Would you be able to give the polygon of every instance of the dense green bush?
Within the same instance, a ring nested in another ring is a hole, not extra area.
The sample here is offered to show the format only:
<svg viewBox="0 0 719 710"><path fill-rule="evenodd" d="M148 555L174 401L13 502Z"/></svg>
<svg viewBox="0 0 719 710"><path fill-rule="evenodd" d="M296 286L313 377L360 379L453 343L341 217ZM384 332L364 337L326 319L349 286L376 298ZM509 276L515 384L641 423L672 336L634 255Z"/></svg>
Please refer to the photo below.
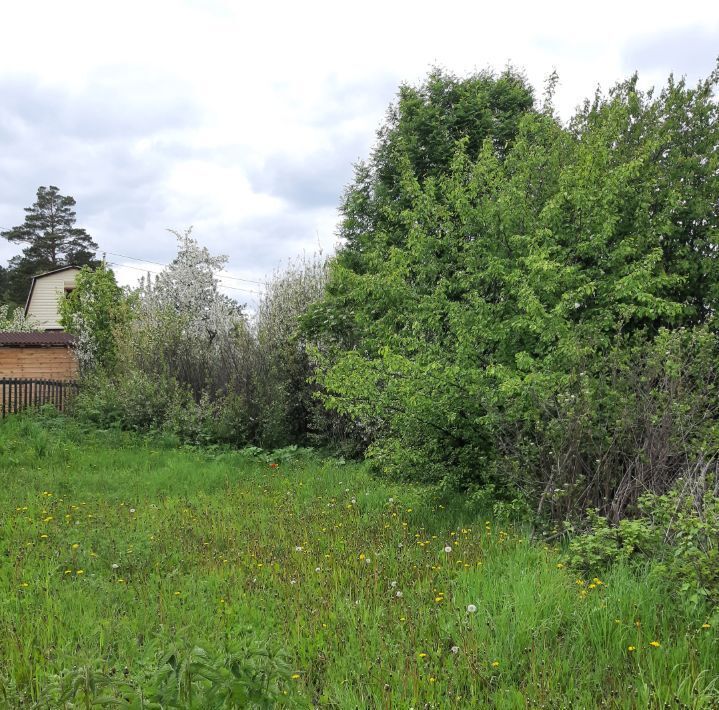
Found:
<svg viewBox="0 0 719 710"><path fill-rule="evenodd" d="M719 603L719 481L716 462L700 462L690 477L680 479L672 489L663 495L648 493L640 497L638 505L638 517L620 520L615 526L595 511L590 512L587 522L587 530L570 541L567 562L575 569L595 573L618 561L646 564L651 561L655 571L670 579L679 593L686 594L694 601L707 600L715 604Z"/></svg>
<svg viewBox="0 0 719 710"><path fill-rule="evenodd" d="M719 112L714 96L719 72L692 89L672 79L659 94L640 92L635 77L589 102L564 126L551 112L551 89L543 107L534 106L524 79L510 72L497 77L485 74L461 80L435 72L420 88L404 87L368 163L360 165L342 206L344 244L331 269L325 296L303 319L307 334L323 343L318 374L329 407L360 422L374 437L369 452L378 470L394 475L480 490L490 486L501 496L531 500L536 511L558 517L596 506L616 519L629 512L643 490L663 492L702 456L716 457L716 311L719 304L716 241L719 230Z"/></svg>

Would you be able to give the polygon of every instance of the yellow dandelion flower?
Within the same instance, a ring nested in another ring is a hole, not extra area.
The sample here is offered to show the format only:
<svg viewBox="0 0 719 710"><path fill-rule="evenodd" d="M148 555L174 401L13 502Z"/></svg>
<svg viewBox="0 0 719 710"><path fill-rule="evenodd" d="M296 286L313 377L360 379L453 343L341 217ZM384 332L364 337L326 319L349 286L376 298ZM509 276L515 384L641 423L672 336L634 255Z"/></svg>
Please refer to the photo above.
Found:
<svg viewBox="0 0 719 710"><path fill-rule="evenodd" d="M492 667L495 668L499 667L500 664L499 661L496 660L491 663Z"/></svg>
<svg viewBox="0 0 719 710"><path fill-rule="evenodd" d="M78 543L74 543L73 545L72 543L72 549L75 550L79 549L80 545Z"/></svg>
<svg viewBox="0 0 719 710"><path fill-rule="evenodd" d="M76 571L76 575L83 575L85 570L79 569L77 570Z"/></svg>
<svg viewBox="0 0 719 710"><path fill-rule="evenodd" d="M632 645L630 645L627 650L630 652L630 653L635 651L636 649L636 647Z"/></svg>
<svg viewBox="0 0 719 710"><path fill-rule="evenodd" d="M649 645L655 648L659 648L661 645L659 641L654 640L654 641L649 642Z"/></svg>
<svg viewBox="0 0 719 710"><path fill-rule="evenodd" d="M291 679L296 680L300 678L301 677L300 674L294 673L296 674L292 674Z"/></svg>
<svg viewBox="0 0 719 710"><path fill-rule="evenodd" d="M564 564L560 563L557 563L556 566L557 569L562 569L564 568Z"/></svg>
<svg viewBox="0 0 719 710"><path fill-rule="evenodd" d="M711 628L710 624L709 623L705 623L702 625L702 629L707 629Z"/></svg>
<svg viewBox="0 0 719 710"><path fill-rule="evenodd" d="M427 654L423 652L421 652L417 654L420 659L426 658L427 656Z"/></svg>

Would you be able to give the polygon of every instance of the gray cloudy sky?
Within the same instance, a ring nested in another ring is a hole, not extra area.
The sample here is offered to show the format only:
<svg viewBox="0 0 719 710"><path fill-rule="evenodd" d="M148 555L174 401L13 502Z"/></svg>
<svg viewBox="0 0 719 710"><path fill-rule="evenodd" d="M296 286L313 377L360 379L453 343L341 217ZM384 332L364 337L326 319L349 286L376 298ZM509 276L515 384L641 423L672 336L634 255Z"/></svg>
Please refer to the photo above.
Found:
<svg viewBox="0 0 719 710"><path fill-rule="evenodd" d="M174 254L174 239L165 229L194 225L196 236L213 251L229 255L228 274L257 281L290 256L334 247L338 198L352 176L352 162L367 155L385 111L400 81L417 82L435 63L458 73L513 63L541 90L545 77L556 67L561 79L556 101L564 117L599 85L605 88L638 69L644 86L662 82L670 71L693 80L709 74L719 53L719 2L660 2L523 2L503 3L366 0L361 3L198 0L126 0L121 3L74 0L68 3L4 0L0 10L0 230L19 224L39 185L55 185L77 199L78 225L86 227L109 257L123 283L135 283L143 264L114 254L165 264ZM16 253L18 248L0 240L0 264ZM227 279L226 285L253 290L261 287ZM253 302L255 294L227 291L242 301Z"/></svg>

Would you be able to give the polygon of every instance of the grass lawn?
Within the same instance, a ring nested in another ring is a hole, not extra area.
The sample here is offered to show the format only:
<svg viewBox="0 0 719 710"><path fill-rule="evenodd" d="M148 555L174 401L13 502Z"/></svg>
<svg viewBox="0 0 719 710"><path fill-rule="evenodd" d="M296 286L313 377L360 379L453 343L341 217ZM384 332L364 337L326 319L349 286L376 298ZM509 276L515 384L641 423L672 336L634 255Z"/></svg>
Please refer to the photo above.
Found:
<svg viewBox="0 0 719 710"><path fill-rule="evenodd" d="M114 433L84 433L62 418L12 419L0 423L0 705L14 707L87 707L85 693L143 707L143 694L167 697L165 707L219 707L230 695L270 706L353 708L534 707L719 707L719 622L706 607L690 605L649 575L616 568L600 579L580 579L560 565L559 551L531 541L525 532L470 513L457 502L438 502L418 489L373 479L363 465L301 457L274 467L247 454L167 448L156 442Z"/></svg>

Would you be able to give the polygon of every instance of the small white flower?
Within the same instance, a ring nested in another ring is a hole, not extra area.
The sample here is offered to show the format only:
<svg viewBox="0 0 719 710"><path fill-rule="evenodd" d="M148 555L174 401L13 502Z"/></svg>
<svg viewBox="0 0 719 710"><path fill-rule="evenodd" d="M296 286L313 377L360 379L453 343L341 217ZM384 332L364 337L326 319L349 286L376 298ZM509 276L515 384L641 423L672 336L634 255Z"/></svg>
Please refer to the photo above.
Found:
<svg viewBox="0 0 719 710"><path fill-rule="evenodd" d="M451 647L451 651L453 654L457 654L459 650L459 647L455 645Z"/></svg>
<svg viewBox="0 0 719 710"><path fill-rule="evenodd" d="M301 546L296 546L295 549L296 552L301 552L303 549L303 547Z"/></svg>
<svg viewBox="0 0 719 710"><path fill-rule="evenodd" d="M113 563L111 566L113 570L120 568L118 567L120 566L116 563Z"/></svg>
<svg viewBox="0 0 719 710"><path fill-rule="evenodd" d="M444 552L446 553L450 553L452 552L452 548L450 545L446 545L444 548Z"/></svg>
<svg viewBox="0 0 719 710"><path fill-rule="evenodd" d="M316 567L315 570L315 572L319 573L321 570L321 568L320 567Z"/></svg>
<svg viewBox="0 0 719 710"><path fill-rule="evenodd" d="M296 579L291 579L290 582L291 585L295 585L297 583Z"/></svg>
<svg viewBox="0 0 719 710"><path fill-rule="evenodd" d="M371 562L371 558L367 557L365 559L365 563L368 564Z"/></svg>
<svg viewBox="0 0 719 710"><path fill-rule="evenodd" d="M397 598L401 598L403 595L402 591L400 591L398 590L395 594L395 595Z"/></svg>
<svg viewBox="0 0 719 710"><path fill-rule="evenodd" d="M577 309L581 307L581 303L577 302L574 303L574 308Z"/></svg>
<svg viewBox="0 0 719 710"><path fill-rule="evenodd" d="M391 587L394 588L397 586L397 581L392 581L390 584Z"/></svg>
<svg viewBox="0 0 719 710"><path fill-rule="evenodd" d="M133 508L130 508L130 512L129 510L130 513L134 513L137 511Z"/></svg>
<svg viewBox="0 0 719 710"><path fill-rule="evenodd" d="M398 545L399 548L402 548L403 547L403 543L400 542Z"/></svg>
<svg viewBox="0 0 719 710"><path fill-rule="evenodd" d="M356 504L356 499L354 496L351 500L352 504Z"/></svg>
<svg viewBox="0 0 719 710"><path fill-rule="evenodd" d="M470 613L474 613L478 610L477 609L476 605L472 604L469 604L467 607L467 612Z"/></svg>
<svg viewBox="0 0 719 710"><path fill-rule="evenodd" d="M394 503L394 498L392 497L391 496L388 500L389 504Z"/></svg>

